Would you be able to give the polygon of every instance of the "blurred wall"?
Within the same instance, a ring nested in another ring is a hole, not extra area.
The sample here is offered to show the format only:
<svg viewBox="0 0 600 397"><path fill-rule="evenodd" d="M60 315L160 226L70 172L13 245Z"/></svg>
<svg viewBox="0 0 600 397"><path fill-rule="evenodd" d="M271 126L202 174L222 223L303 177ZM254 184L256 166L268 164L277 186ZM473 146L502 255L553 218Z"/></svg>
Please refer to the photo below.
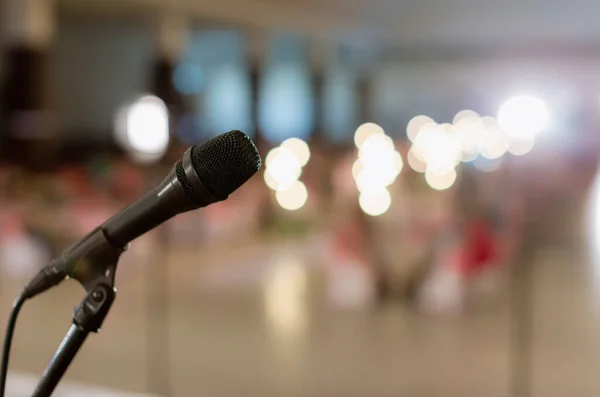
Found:
<svg viewBox="0 0 600 397"><path fill-rule="evenodd" d="M66 139L80 139L107 140L112 139L111 133L113 129L118 109L141 93L148 91L150 74L152 65L154 50L153 36L150 27L139 22L112 20L78 20L64 18L59 22L56 41L55 66L56 108L58 112L59 128Z"/></svg>

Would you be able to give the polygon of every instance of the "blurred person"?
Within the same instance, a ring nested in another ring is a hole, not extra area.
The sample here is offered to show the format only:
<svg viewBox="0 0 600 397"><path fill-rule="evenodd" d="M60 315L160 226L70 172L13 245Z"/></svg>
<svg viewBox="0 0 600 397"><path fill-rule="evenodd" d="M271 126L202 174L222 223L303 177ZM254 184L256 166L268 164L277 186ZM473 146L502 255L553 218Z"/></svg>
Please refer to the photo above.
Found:
<svg viewBox="0 0 600 397"><path fill-rule="evenodd" d="M333 229L332 249L328 269L329 296L332 302L336 307L357 309L370 307L374 301L378 287L375 283L377 269L383 266L378 262L377 247L373 245L371 222L357 204L337 214L339 218L335 221Z"/></svg>

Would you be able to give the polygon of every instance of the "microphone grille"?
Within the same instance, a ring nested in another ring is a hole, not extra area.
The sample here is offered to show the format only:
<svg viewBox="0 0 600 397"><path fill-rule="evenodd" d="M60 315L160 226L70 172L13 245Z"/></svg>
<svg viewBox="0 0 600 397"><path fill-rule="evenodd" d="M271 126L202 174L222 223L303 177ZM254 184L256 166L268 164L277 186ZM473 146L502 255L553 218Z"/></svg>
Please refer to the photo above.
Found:
<svg viewBox="0 0 600 397"><path fill-rule="evenodd" d="M261 158L253 141L241 131L233 130L209 140L202 144L194 146L191 151L192 164L198 176L208 191L220 200L225 199L242 185L261 168Z"/></svg>

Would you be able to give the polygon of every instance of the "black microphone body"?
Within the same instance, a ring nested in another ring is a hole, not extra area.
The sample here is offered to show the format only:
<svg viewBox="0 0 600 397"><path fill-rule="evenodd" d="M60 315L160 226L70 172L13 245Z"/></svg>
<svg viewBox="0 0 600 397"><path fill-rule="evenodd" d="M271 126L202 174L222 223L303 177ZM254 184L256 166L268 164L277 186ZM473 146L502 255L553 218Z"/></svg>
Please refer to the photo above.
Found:
<svg viewBox="0 0 600 397"><path fill-rule="evenodd" d="M90 275L81 273L84 267L89 273L89 266L81 266L81 262L86 261L86 257L107 255L115 250L124 250L131 241L163 223L178 214L206 206L225 199L257 172L261 165L260 157L254 144L246 135L239 131L231 131L187 150L182 159L171 170L168 175L159 185L106 221L74 245L65 251L37 274L25 289L24 294L30 298L56 285L69 276L81 281Z"/></svg>
<svg viewBox="0 0 600 397"><path fill-rule="evenodd" d="M186 193L177 175L176 167L173 167L166 178L156 187L140 198L103 223L100 227L104 232L108 240L117 247L124 247L131 241L163 223L178 214L206 206L220 200L215 197L207 191L202 195L204 201L199 204L192 202ZM186 176L189 180L198 179L193 169L188 169ZM188 150L184 156L184 160L189 159L192 151ZM199 180L197 186L202 186Z"/></svg>

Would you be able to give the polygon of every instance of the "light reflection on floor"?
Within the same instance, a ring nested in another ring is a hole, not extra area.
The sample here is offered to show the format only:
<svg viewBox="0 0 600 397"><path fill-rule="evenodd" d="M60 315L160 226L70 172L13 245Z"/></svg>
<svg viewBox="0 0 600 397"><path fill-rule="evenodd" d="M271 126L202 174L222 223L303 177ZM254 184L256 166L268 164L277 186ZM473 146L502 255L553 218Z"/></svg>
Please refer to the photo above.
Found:
<svg viewBox="0 0 600 397"><path fill-rule="evenodd" d="M308 319L307 306L307 268L302 259L295 255L284 255L273 258L272 266L266 277L264 289L264 300L268 324L275 337L284 341L286 345L292 344L301 337L306 331Z"/></svg>

